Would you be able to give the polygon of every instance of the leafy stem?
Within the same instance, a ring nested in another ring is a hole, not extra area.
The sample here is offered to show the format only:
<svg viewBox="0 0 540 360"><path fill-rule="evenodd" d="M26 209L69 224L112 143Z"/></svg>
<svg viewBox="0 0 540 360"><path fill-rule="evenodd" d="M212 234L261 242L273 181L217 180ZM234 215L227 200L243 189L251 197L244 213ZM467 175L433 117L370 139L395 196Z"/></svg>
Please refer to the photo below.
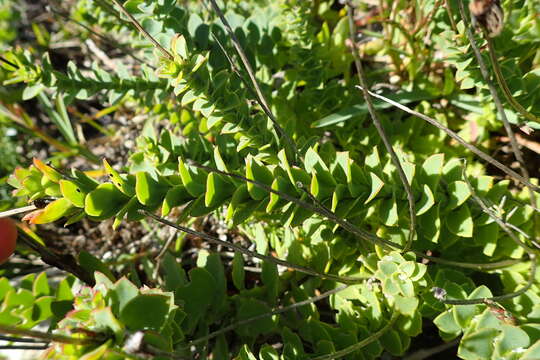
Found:
<svg viewBox="0 0 540 360"><path fill-rule="evenodd" d="M298 302L275 310L267 313L262 314L246 319L239 321L218 330L200 338L191 341L187 347L195 345L206 341L219 335L232 330L240 326L268 317L281 314L282 313L322 300L347 288L350 285L343 285L336 288L323 293L317 296L312 297L303 301Z"/></svg>
<svg viewBox="0 0 540 360"><path fill-rule="evenodd" d="M173 61L174 59L173 55L167 50L152 36L146 31L143 27L125 8L118 0L110 0L116 5L117 5L122 13L129 18L138 31L142 33L144 37L146 37L168 60Z"/></svg>
<svg viewBox="0 0 540 360"><path fill-rule="evenodd" d="M399 245L370 233L359 228L346 220L340 218L334 213L325 207L316 206L283 192L275 190L263 183L249 179L241 175L233 173L225 172L209 166L199 164L191 160L186 161L193 166L207 171L234 178L251 183L256 186L269 192L277 195L287 200L327 218L331 221L341 226L352 234L356 235L365 240L374 242L379 245L387 249L391 248L400 249ZM514 259L491 263L484 264L480 263L469 263L447 260L427 255L417 250L411 250L416 256L438 263L459 267L481 270L495 269L510 266L522 260Z"/></svg>
<svg viewBox="0 0 540 360"><path fill-rule="evenodd" d="M537 266L536 259L536 255L531 255L530 261L531 261L530 273L529 278L526 285L517 291L503 295L486 298L466 299L462 300L448 299L442 298L441 302L451 305L470 305L483 304L487 301L499 302L520 296L530 289L534 282L536 271Z"/></svg>
<svg viewBox="0 0 540 360"><path fill-rule="evenodd" d="M494 44L492 38L487 35L487 31L483 26L482 29L485 37L487 41L487 46L490 58L491 63L495 74L496 79L501 89L507 100L514 109L530 121L540 123L540 119L533 114L529 112L518 102L515 99L512 95L510 90L504 78L496 55L495 50Z"/></svg>
<svg viewBox="0 0 540 360"><path fill-rule="evenodd" d="M233 243L221 240L205 233L194 230L193 229L176 224L168 220L158 216L144 209L140 209L140 213L150 217L163 224L174 228L178 230L194 236L199 237L212 243L227 247L246 255L252 257L290 268L303 273L325 279L336 281L341 283L350 284L360 283L365 280L365 278L353 277L346 277L322 273L315 270L288 262L272 256L264 255L251 251Z"/></svg>
<svg viewBox="0 0 540 360"><path fill-rule="evenodd" d="M392 328L399 316L399 312L394 312L391 318L387 324L382 328L356 344L350 346L346 348L339 351L313 358L312 360L324 360L335 359L340 358L356 351L362 348L375 341L379 338L385 333Z"/></svg>
<svg viewBox="0 0 540 360"><path fill-rule="evenodd" d="M297 149L295 143L279 124L269 105L259 85L252 67L233 30L215 0L209 0L210 3L213 9L219 17L225 27L242 62L252 83L254 89L259 103L264 112L271 121L276 132L279 136L283 137L286 142L294 164L298 155Z"/></svg>
<svg viewBox="0 0 540 360"><path fill-rule="evenodd" d="M367 81L360 58L359 57L355 39L354 39L356 31L353 13L354 9L351 3L347 2L348 12L348 17L351 47L358 78L363 90L363 95L365 100L374 125L386 148L391 158L392 162L396 168L400 179L404 187L407 197L409 208L410 223L409 224L409 235L406 243L402 250L403 252L407 252L411 247L416 231L416 212L414 198L411 187L399 160L376 112L372 101L368 91Z"/></svg>

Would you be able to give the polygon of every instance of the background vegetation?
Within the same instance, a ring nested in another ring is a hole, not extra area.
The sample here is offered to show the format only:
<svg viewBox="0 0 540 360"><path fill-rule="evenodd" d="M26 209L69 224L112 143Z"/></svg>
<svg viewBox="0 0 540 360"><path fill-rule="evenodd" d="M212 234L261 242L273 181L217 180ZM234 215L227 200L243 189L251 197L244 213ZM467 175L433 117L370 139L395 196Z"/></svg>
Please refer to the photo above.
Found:
<svg viewBox="0 0 540 360"><path fill-rule="evenodd" d="M0 211L33 204L35 208L19 222L18 254L0 270L0 330L11 348L46 348L44 357L74 359L207 359L350 359L454 357L465 359L540 359L540 301L537 281L539 172L540 60L540 3L534 0L502 1L504 28L493 38L472 25L467 2L456 0L381 1L285 0L266 1L82 0L35 2L0 0L0 144Z"/></svg>

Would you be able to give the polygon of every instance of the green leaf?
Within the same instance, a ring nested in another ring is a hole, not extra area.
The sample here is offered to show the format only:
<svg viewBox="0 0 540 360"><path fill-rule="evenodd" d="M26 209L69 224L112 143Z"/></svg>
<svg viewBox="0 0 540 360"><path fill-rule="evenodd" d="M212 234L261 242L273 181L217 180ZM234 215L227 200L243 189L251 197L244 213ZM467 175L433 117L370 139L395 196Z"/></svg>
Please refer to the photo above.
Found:
<svg viewBox="0 0 540 360"><path fill-rule="evenodd" d="M226 299L227 281L225 277L224 267L219 254L215 253L210 253L204 250L200 250L197 262L197 267L206 269L213 277L215 281L213 300L213 306L219 306L223 305Z"/></svg>
<svg viewBox="0 0 540 360"><path fill-rule="evenodd" d="M403 354L405 350L402 343L401 339L397 331L393 330L389 330L382 335L379 340L383 347L391 354L395 356L399 356Z"/></svg>
<svg viewBox="0 0 540 360"><path fill-rule="evenodd" d="M70 213L73 208L71 201L65 198L60 198L48 204L43 210L43 211L36 216L32 218L31 222L37 224L43 224L52 222L57 220L65 216Z"/></svg>
<svg viewBox="0 0 540 360"><path fill-rule="evenodd" d="M270 187L274 179L272 173L265 167L255 159L249 155L246 159L246 178L262 183ZM252 183L248 182L247 184L247 188L250 195L254 200L261 200L268 196L269 196L269 192L257 186Z"/></svg>
<svg viewBox="0 0 540 360"><path fill-rule="evenodd" d="M84 208L84 202L86 194L81 191L81 190L74 182L66 180L60 180L59 185L60 183L60 188L62 195L66 198L75 206L80 208Z"/></svg>
<svg viewBox="0 0 540 360"><path fill-rule="evenodd" d="M453 315L453 310L451 309L445 311L437 316L434 320L434 323L442 333L441 336L445 341L451 340L458 336L461 332L461 327L456 321Z"/></svg>
<svg viewBox="0 0 540 360"><path fill-rule="evenodd" d="M181 286L184 286L187 282L186 274L182 267L178 262L176 257L167 252L163 258L162 264L162 268L165 274L164 278L166 283L165 288L169 291L174 291Z"/></svg>
<svg viewBox="0 0 540 360"><path fill-rule="evenodd" d="M416 211L417 209L416 215L419 216L425 213L426 212L434 205L435 201L433 194L430 188L425 184L423 186L423 191L421 200L416 204Z"/></svg>
<svg viewBox="0 0 540 360"><path fill-rule="evenodd" d="M198 323L212 303L215 289L215 279L205 268L194 268L189 273L191 280L188 284L177 289L175 295L175 299L184 303L184 307L183 310L189 315L182 324L187 333L193 331Z"/></svg>
<svg viewBox="0 0 540 360"><path fill-rule="evenodd" d="M472 237L474 228L474 224L467 204L463 204L459 209L451 212L446 218L446 224L448 229L455 235L468 238Z"/></svg>
<svg viewBox="0 0 540 360"><path fill-rule="evenodd" d="M227 215L226 219L229 221L232 220L236 223L241 223L247 219L252 213L258 205L256 202L250 203L251 198L247 189L247 184L243 184L237 188L233 194L231 200L227 209Z"/></svg>
<svg viewBox="0 0 540 360"><path fill-rule="evenodd" d="M115 283L113 288L108 294L114 301L114 309L115 313L119 313L123 310L127 303L136 297L139 293L139 289L130 281L127 278L123 277Z"/></svg>
<svg viewBox="0 0 540 360"><path fill-rule="evenodd" d="M267 301L271 303L275 303L277 299L279 288L278 289L279 282L279 278L277 266L276 264L266 261L264 261L262 267L262 272L261 277L266 288L266 292L268 296Z"/></svg>
<svg viewBox="0 0 540 360"><path fill-rule="evenodd" d="M205 206L209 207L213 207L222 205L232 194L234 187L222 176L218 174L214 173L210 173L207 178L205 198Z"/></svg>
<svg viewBox="0 0 540 360"><path fill-rule="evenodd" d="M332 177L329 171L321 171L319 172L314 172L312 176L310 187L311 194L318 199L323 200L329 197L332 193L336 186L335 181Z"/></svg>
<svg viewBox="0 0 540 360"><path fill-rule="evenodd" d="M75 169L71 169L71 176L73 180L76 184L82 191L82 192L87 193L95 189L99 184L98 182L97 182L92 178L85 174L85 173Z"/></svg>
<svg viewBox="0 0 540 360"><path fill-rule="evenodd" d="M362 168L352 161L353 160L347 159L347 185L351 196L355 198L368 191L366 176Z"/></svg>
<svg viewBox="0 0 540 360"><path fill-rule="evenodd" d="M235 330L240 336L254 338L261 334L266 334L270 333L275 329L276 325L271 316L267 316L243 325L238 326ZM242 298L238 300L240 303L237 309L237 321L245 320L260 315L269 313L271 309L267 304L259 300L252 298Z"/></svg>
<svg viewBox="0 0 540 360"><path fill-rule="evenodd" d="M247 345L243 345L239 352L238 356L233 359L236 360L257 360L257 359L250 350L248 346Z"/></svg>
<svg viewBox="0 0 540 360"><path fill-rule="evenodd" d="M402 314L406 316L410 316L414 315L415 312L418 307L419 301L416 297L412 297L397 295L395 299L396 310L400 312Z"/></svg>
<svg viewBox="0 0 540 360"><path fill-rule="evenodd" d="M170 305L169 301L171 297L159 294L141 294L127 302L120 314L120 319L130 330L144 330L149 329L157 331L160 331L163 326L166 322L168 317Z"/></svg>
<svg viewBox="0 0 540 360"><path fill-rule="evenodd" d="M476 306L472 305L455 305L453 308L453 312L456 322L461 328L466 329L473 317L477 314L478 310Z"/></svg>
<svg viewBox="0 0 540 360"><path fill-rule="evenodd" d="M379 270L382 275L379 276L380 280L381 279L385 277L389 277L398 271L398 266L395 262L386 260L381 260L377 265Z"/></svg>
<svg viewBox="0 0 540 360"><path fill-rule="evenodd" d="M86 196L85 201L85 212L90 216L94 217L98 220L103 220L114 216L125 204L129 199L112 184L108 183L105 183L100 185Z"/></svg>
<svg viewBox="0 0 540 360"><path fill-rule="evenodd" d="M179 171L182 181L182 182L189 194L196 198L203 194L205 191L206 179L206 175L200 172L195 172L186 166L181 158L178 159L179 165Z"/></svg>
<svg viewBox="0 0 540 360"><path fill-rule="evenodd" d="M400 290L401 294L402 294L407 297L415 297L414 286L411 280L407 278L403 278L403 274L398 273L394 273L392 277L394 281L398 286Z"/></svg>
<svg viewBox="0 0 540 360"><path fill-rule="evenodd" d="M492 329L482 329L478 331L472 331L465 334L461 340L458 350L458 356L463 359L492 359L494 338L498 335L498 330Z"/></svg>
<svg viewBox="0 0 540 360"><path fill-rule="evenodd" d="M397 205L394 198L382 199L379 205L379 216L381 220L385 225L390 226L395 226L397 223L399 218Z"/></svg>
<svg viewBox="0 0 540 360"><path fill-rule="evenodd" d="M244 261L243 256L240 252L235 252L232 267L232 278L234 286L239 290L243 290L245 287L245 278Z"/></svg>
<svg viewBox="0 0 540 360"><path fill-rule="evenodd" d="M400 316L397 320L396 324L398 329L405 334L412 337L416 336L422 332L422 316L418 310L410 316Z"/></svg>
<svg viewBox="0 0 540 360"><path fill-rule="evenodd" d="M178 206L183 205L193 199L187 190L184 185L176 185L168 190L163 201L162 208L162 216L168 215L172 209Z"/></svg>
<svg viewBox="0 0 540 360"><path fill-rule="evenodd" d="M278 175L272 183L271 188L274 190L288 194L295 197L297 196L295 189L292 186L288 179ZM278 207L286 203L280 196L274 193L270 193L270 199L268 204L265 210L269 213Z"/></svg>
<svg viewBox="0 0 540 360"><path fill-rule="evenodd" d="M521 357L521 360L535 360L540 359L540 342L536 342L536 343L524 352Z"/></svg>
<svg viewBox="0 0 540 360"><path fill-rule="evenodd" d="M136 182L135 191L138 199L141 204L149 206L158 205L156 204L161 203L169 189L166 185L159 182L152 177L149 173L145 172L136 172Z"/></svg>
<svg viewBox="0 0 540 360"><path fill-rule="evenodd" d="M421 216L418 217L418 224L422 231L422 235L429 241L437 243L439 238L441 225L441 220L439 216L439 206L434 206Z"/></svg>
<svg viewBox="0 0 540 360"><path fill-rule="evenodd" d="M471 195L470 191L467 184L463 181L454 181L448 185L448 190L449 198L448 203L445 210L453 210L458 207L462 205Z"/></svg>
<svg viewBox="0 0 540 360"><path fill-rule="evenodd" d="M530 344L529 337L526 332L518 327L504 324L500 327L502 328L502 332L499 336L500 341L497 341L495 347L500 355L512 355L508 352L513 352L518 349L522 349L527 348Z"/></svg>
<svg viewBox="0 0 540 360"><path fill-rule="evenodd" d="M46 85L45 87L42 83L35 83L34 85L28 86L25 87L22 94L22 100L26 101L31 99L38 95L42 90L46 89Z"/></svg>
<svg viewBox="0 0 540 360"><path fill-rule="evenodd" d="M311 126L317 128L333 125L353 119L357 119L367 115L368 113L367 103L362 103L341 110L316 121ZM413 91L396 93L385 95L389 98L404 105L413 102L421 100L433 99L435 95L425 91L417 89ZM392 105L382 100L375 99L374 102L375 109L379 110L383 109L390 108Z"/></svg>
<svg viewBox="0 0 540 360"><path fill-rule="evenodd" d="M53 314L51 309L51 305L53 300L53 296L42 296L37 298L33 304L32 309L32 321L38 323L42 321L47 320L51 318Z"/></svg>
<svg viewBox="0 0 540 360"><path fill-rule="evenodd" d="M62 174L61 174L56 170L50 166L45 164L40 160L36 158L33 158L33 164L36 168L40 170L43 175L48 178L51 182L58 183L62 178Z"/></svg>
<svg viewBox="0 0 540 360"><path fill-rule="evenodd" d="M32 291L35 297L43 296L46 296L50 294L50 288L48 283L47 276L45 272L41 272L36 278L33 283Z"/></svg>
<svg viewBox="0 0 540 360"><path fill-rule="evenodd" d="M86 353L85 354L85 355L80 357L80 360L98 360L102 359L109 350L111 346L111 341L108 341L96 348Z"/></svg>
<svg viewBox="0 0 540 360"><path fill-rule="evenodd" d="M115 170L109 164L106 159L103 159L103 164L108 176L113 184L123 193L127 196L131 197L135 195L135 187L133 183L133 176L129 175L126 180Z"/></svg>
<svg viewBox="0 0 540 360"><path fill-rule="evenodd" d="M436 191L439 183L440 175L443 169L444 161L444 154L434 154L425 160L422 166L424 173L421 177L422 181L421 182L429 187L432 191Z"/></svg>
<svg viewBox="0 0 540 360"><path fill-rule="evenodd" d="M370 185L371 187L371 192L367 199L365 200L364 204L368 203L376 197L382 188L384 184L384 183L375 173L371 172L369 174L371 181Z"/></svg>
<svg viewBox="0 0 540 360"><path fill-rule="evenodd" d="M259 352L259 356L260 360L279 360L280 358L278 352L271 346L266 344L261 347L261 348Z"/></svg>
<svg viewBox="0 0 540 360"><path fill-rule="evenodd" d="M111 271L107 266L107 265L93 255L86 251L81 251L78 255L78 261L81 267L87 271L88 273L93 274L97 271L105 275L109 280L114 281L115 280L114 276Z"/></svg>
<svg viewBox="0 0 540 360"><path fill-rule="evenodd" d="M109 329L115 334L116 340L120 341L122 338L124 330L123 324L116 318L112 312L110 307L101 308L95 309L92 313L93 317L96 321L96 325L100 328Z"/></svg>

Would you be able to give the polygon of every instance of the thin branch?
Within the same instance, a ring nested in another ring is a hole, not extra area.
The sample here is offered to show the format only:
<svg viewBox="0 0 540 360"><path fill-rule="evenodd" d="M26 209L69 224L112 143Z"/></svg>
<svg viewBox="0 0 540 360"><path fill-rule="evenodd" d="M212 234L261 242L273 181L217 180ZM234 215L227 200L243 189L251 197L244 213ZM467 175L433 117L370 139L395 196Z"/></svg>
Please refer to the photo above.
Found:
<svg viewBox="0 0 540 360"><path fill-rule="evenodd" d="M462 176L467 185L472 197L482 209L485 213L497 223L508 235L517 245L521 247L527 252L530 257L534 255L538 250L533 249L524 243L515 235L507 224L501 219L492 212L481 198L477 195L475 190L469 180L465 170L466 162L462 169Z"/></svg>
<svg viewBox="0 0 540 360"><path fill-rule="evenodd" d="M163 258L167 250L171 244L173 240L177 239L177 233L175 230L174 233L169 236L162 248L159 252L154 258L155 264L155 269L153 274L153 278L157 280L157 278L161 264Z"/></svg>
<svg viewBox="0 0 540 360"><path fill-rule="evenodd" d="M129 56L140 63L144 64L153 69L155 69L155 67L149 64L134 54L133 53L128 45L122 44L112 40L105 36L95 31L91 28L75 19L71 18L67 13L62 10L60 11L52 7L50 9L52 13L56 14L64 18L65 20L70 21L81 27L90 33L97 37L111 46L118 48L125 52Z"/></svg>
<svg viewBox="0 0 540 360"><path fill-rule="evenodd" d="M72 255L57 254L28 236L26 233L20 232L18 239L30 248L35 251L40 255L42 261L49 265L72 274L87 285L92 286L95 284L95 280L92 274L88 272L79 265Z"/></svg>
<svg viewBox="0 0 540 360"><path fill-rule="evenodd" d="M346 277L322 273L309 268L293 264L275 257L261 254L251 251L233 243L221 240L218 238L177 224L156 215L146 210L142 209L139 212L165 225L169 226L186 233L203 239L209 242L223 246L232 249L248 256L256 258L289 268L310 275L342 283L351 284L359 283L365 280L365 278L353 277Z"/></svg>
<svg viewBox="0 0 540 360"><path fill-rule="evenodd" d="M503 260L498 262L488 263L467 263L449 260L444 259L427 255L416 251L413 251L416 255L420 257L436 263L452 266L464 268L473 269L480 271L485 271L498 269L508 267L514 265L528 259L513 259Z"/></svg>
<svg viewBox="0 0 540 360"><path fill-rule="evenodd" d="M501 71L497 57L495 52L494 45L492 38L488 36L485 28L482 28L483 32L487 41L488 52L489 52L491 63L498 83L501 88L503 93L510 104L518 112L523 116L530 121L540 123L540 119L533 114L529 112L518 102L515 99L512 95L504 78ZM481 23L478 24L482 25Z"/></svg>
<svg viewBox="0 0 540 360"><path fill-rule="evenodd" d="M48 344L45 344L41 345L2 345L0 346L0 350L44 350L48 348L49 346Z"/></svg>
<svg viewBox="0 0 540 360"><path fill-rule="evenodd" d="M400 109L425 121L438 128L443 131L459 143L482 159L501 170L508 175L516 179L525 185L532 188L535 192L540 192L540 187L533 185L530 181L511 169L467 142L457 134L434 119L428 116L411 109L397 102L383 96L370 91L368 91L370 95L386 102Z"/></svg>
<svg viewBox="0 0 540 360"><path fill-rule="evenodd" d="M368 91L367 81L360 58L359 57L355 39L354 39L356 31L354 23L353 11L354 11L352 4L348 0L347 4L348 8L348 15L350 38L352 48L351 48L358 76L359 81L363 90L363 94L371 117L375 127L385 146L398 173L406 193L409 207L409 213L410 219L408 240L401 251L406 252L410 249L415 234L416 220L416 211L414 198L411 187L399 160L387 136L375 109Z"/></svg>
<svg viewBox="0 0 540 360"><path fill-rule="evenodd" d="M236 322L223 328L200 338L194 340L189 343L186 347L193 346L206 341L217 336L229 331L233 330L238 327L264 318L269 317L283 313L294 309L300 307L319 301L343 290L347 288L349 285L344 285L328 291L324 293L285 307L280 308L270 312L262 314L246 319Z"/></svg>
<svg viewBox="0 0 540 360"><path fill-rule="evenodd" d="M513 298L521 295L530 289L534 282L536 271L537 266L536 261L536 256L531 254L530 262L531 260L531 265L529 278L527 284L518 291L498 296L486 298L467 299L465 300L441 299L440 301L446 304L453 305L470 305L483 304L487 301L499 302Z"/></svg>
<svg viewBox="0 0 540 360"><path fill-rule="evenodd" d="M449 18L452 29L457 33L458 32L457 27L457 26L453 17L453 12L452 14L451 6L448 0L444 0L445 4L445 8L447 12L447 14Z"/></svg>
<svg viewBox="0 0 540 360"><path fill-rule="evenodd" d="M391 318L388 323L382 328L368 337L359 342L344 349L334 352L330 354L324 355L317 357L311 359L313 360L327 360L340 358L347 355L352 353L362 348L375 341L379 338L385 333L392 328L395 322L399 316L397 312L394 312Z"/></svg>
<svg viewBox="0 0 540 360"><path fill-rule="evenodd" d="M17 214L31 211L35 210L38 208L34 205L27 205L29 206L25 206L0 212L0 218L12 216Z"/></svg>
<svg viewBox="0 0 540 360"><path fill-rule="evenodd" d="M230 25L226 19L223 13L215 1L216 0L208 0L210 3L213 9L219 17L230 37L236 50L240 57L255 90L259 104L272 123L277 134L285 139L289 148L294 163L296 163L296 158L298 155L296 146L294 142L278 123L276 118L272 112L262 92L257 80L254 72L250 64L248 59Z"/></svg>
<svg viewBox="0 0 540 360"><path fill-rule="evenodd" d="M31 337L38 339L42 339L48 342L51 341L69 344L80 345L86 345L95 344L100 342L104 339L81 338L77 338L63 335L55 334L48 333L39 331L26 329L22 329L15 326L4 324L0 324L0 332L5 333L24 336Z"/></svg>
<svg viewBox="0 0 540 360"><path fill-rule="evenodd" d="M110 0L116 5L117 5L122 13L129 18L132 23L137 29L140 32L161 52L163 56L172 61L174 58L172 54L167 50L160 45L158 41L147 32L142 26L125 8L118 0Z"/></svg>
<svg viewBox="0 0 540 360"><path fill-rule="evenodd" d="M0 340L12 342L29 343L41 343L46 342L48 341L33 339L35 338L24 338L8 336L4 335L0 335Z"/></svg>

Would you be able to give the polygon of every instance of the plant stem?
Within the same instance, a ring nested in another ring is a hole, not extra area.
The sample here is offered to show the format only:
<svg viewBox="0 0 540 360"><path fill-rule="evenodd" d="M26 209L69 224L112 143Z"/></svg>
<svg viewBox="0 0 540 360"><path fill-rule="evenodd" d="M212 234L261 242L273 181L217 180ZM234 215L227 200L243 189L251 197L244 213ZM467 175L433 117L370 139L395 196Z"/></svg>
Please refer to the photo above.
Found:
<svg viewBox="0 0 540 360"><path fill-rule="evenodd" d="M270 108L259 85L254 72L245 53L242 48L235 34L220 8L214 0L208 0L211 6L219 17L225 27L244 66L255 90L259 104L272 123L277 135L281 136L287 143L291 157L291 158L295 164L299 156L296 146L293 141L278 123L276 118Z"/></svg>
<svg viewBox="0 0 540 360"><path fill-rule="evenodd" d="M247 178L238 174L230 173L213 168L209 166L199 164L191 160L185 160L191 165L204 170L225 176L235 178L252 184L271 193L275 194L290 202L294 203L318 214L341 226L347 231L354 235L359 236L361 239L378 244L388 250L393 248L400 249L399 245L370 233L359 228L346 220L339 218L336 214L324 207L320 208L290 195L286 193L275 190L265 184ZM467 263L448 260L430 256L416 250L411 250L416 256L438 263L459 267L481 270L486 270L500 268L510 266L522 260L514 259L491 263L481 264L483 263Z"/></svg>
<svg viewBox="0 0 540 360"><path fill-rule="evenodd" d="M168 220L158 216L142 208L139 212L165 225L169 226L186 233L203 239L216 244L232 249L248 256L256 258L289 268L310 275L347 284L353 284L363 282L367 278L337 276L337 275L321 273L312 269L291 263L272 256L264 255L251 251L233 243L221 240L215 237L174 223Z"/></svg>
<svg viewBox="0 0 540 360"><path fill-rule="evenodd" d="M173 55L167 50L160 45L158 41L145 30L142 26L125 8L118 0L111 0L115 5L119 7L120 10L124 15L128 17L137 30L143 34L147 38L163 55L165 57L169 60L173 61L174 59Z"/></svg>
<svg viewBox="0 0 540 360"><path fill-rule="evenodd" d="M498 296L487 298L481 298L461 300L449 300L445 299L440 301L444 303L451 305L471 305L482 304L488 301L499 302L513 298L521 295L531 288L534 282L536 271L537 264L536 263L536 256L532 255L530 259L531 263L530 273L529 278L527 284L518 291Z"/></svg>
<svg viewBox="0 0 540 360"><path fill-rule="evenodd" d="M530 256L537 253L539 251L530 247L521 241L511 230L504 221L494 214L488 207L485 203L476 193L466 174L465 164L462 169L462 176L467 185L473 199L475 200L485 213L493 219L509 236L516 244L524 249Z"/></svg>
<svg viewBox="0 0 540 360"><path fill-rule="evenodd" d="M46 341L51 341L69 344L78 345L85 345L94 344L100 342L96 339L86 338L77 338L56 334L52 334L34 330L24 329L19 328L15 326L4 324L0 324L0 332L5 333L24 336L30 337L38 339L42 339Z"/></svg>
<svg viewBox="0 0 540 360"><path fill-rule="evenodd" d="M540 192L540 187L533 184L527 179L477 148L475 146L468 143L456 133L451 130L432 118L409 108L381 95L368 91L370 95L386 102L433 125L446 133L455 140L482 159L496 167L510 176L516 179L525 185L532 188L535 192Z"/></svg>
<svg viewBox="0 0 540 360"><path fill-rule="evenodd" d="M520 168L523 178L527 180L527 184L526 185L529 191L530 199L530 204L534 209L536 206L536 199L533 185L529 182L530 177L520 149L517 143L515 135L509 122L495 87L492 82L485 64L478 48L476 45L471 28L467 21L462 0L458 0L459 10L465 25L465 31L479 65L481 74L488 86L489 90L508 136L509 137L512 150L516 159L520 163ZM532 214L533 224L533 232L536 228L536 216ZM484 28L483 30L485 37L489 39L487 32ZM536 237L533 233L533 238L537 238ZM497 62L495 58L495 63Z"/></svg>
<svg viewBox="0 0 540 360"><path fill-rule="evenodd" d="M485 28L482 28L485 39L486 37L488 51L490 56L490 60L498 83L501 89L507 100L514 109L527 119L530 121L540 123L540 119L533 114L529 112L518 102L515 99L512 95L504 78L495 52L494 45L492 38L488 36Z"/></svg>
<svg viewBox="0 0 540 360"><path fill-rule="evenodd" d="M356 351L364 347L373 342L382 336L386 332L391 329L395 322L399 316L398 312L394 312L391 318L387 324L382 328L368 337L359 342L344 349L325 355L313 358L311 360L324 360L335 359L340 358Z"/></svg>
<svg viewBox="0 0 540 360"><path fill-rule="evenodd" d="M319 301L343 290L349 286L347 285L342 285L342 286L335 288L317 296L312 297L306 300L298 302L288 306L277 309L273 311L255 316L244 320L238 321L234 323L202 337L192 341L186 347L190 347L208 340L226 332L233 330L238 327L263 318L269 317L283 313L294 309L303 306Z"/></svg>
<svg viewBox="0 0 540 360"><path fill-rule="evenodd" d="M406 193L409 207L409 213L410 219L408 239L401 252L407 252L411 247L416 231L416 212L414 198L411 187L399 160L386 134L381 122L375 109L367 88L368 88L367 81L360 58L358 54L358 49L354 38L356 33L353 14L354 9L350 1L347 1L350 38L352 48L351 48L359 80L363 90L363 94L371 117L374 125L386 148L397 171Z"/></svg>

